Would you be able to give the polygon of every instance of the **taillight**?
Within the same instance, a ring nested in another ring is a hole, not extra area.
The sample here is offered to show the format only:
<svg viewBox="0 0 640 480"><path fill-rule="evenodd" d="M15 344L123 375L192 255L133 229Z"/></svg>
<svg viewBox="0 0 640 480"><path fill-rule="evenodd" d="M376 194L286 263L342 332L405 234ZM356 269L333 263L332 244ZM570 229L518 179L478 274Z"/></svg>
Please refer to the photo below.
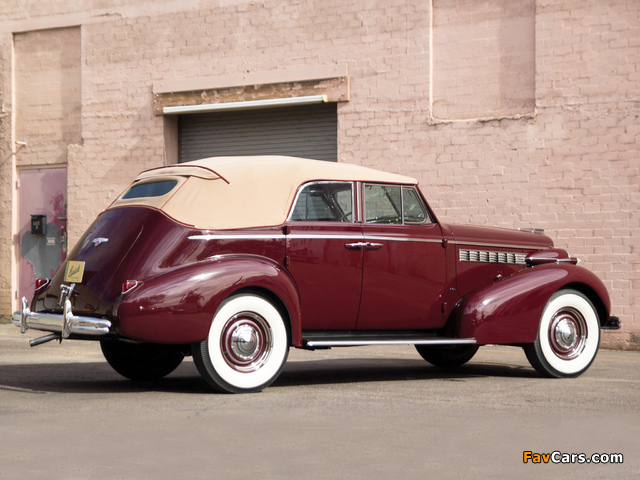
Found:
<svg viewBox="0 0 640 480"><path fill-rule="evenodd" d="M35 285L35 294L38 294L43 292L50 284L52 279L40 277L36 278Z"/></svg>
<svg viewBox="0 0 640 480"><path fill-rule="evenodd" d="M127 280L123 282L122 286L122 290L121 292L123 296L125 296L136 288L140 286L143 282L135 280Z"/></svg>

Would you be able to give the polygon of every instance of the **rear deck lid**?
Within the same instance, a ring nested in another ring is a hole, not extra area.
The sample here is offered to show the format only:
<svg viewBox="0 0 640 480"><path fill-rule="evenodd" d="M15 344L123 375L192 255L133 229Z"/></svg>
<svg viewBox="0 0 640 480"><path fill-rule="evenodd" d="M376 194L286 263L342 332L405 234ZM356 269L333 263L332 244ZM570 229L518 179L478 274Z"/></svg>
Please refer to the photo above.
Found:
<svg viewBox="0 0 640 480"><path fill-rule="evenodd" d="M49 295L59 289L61 283L67 284L75 283L73 303L74 313L109 314L113 303L117 299L110 293L115 290L109 287L114 274L125 259L142 232L144 224L139 218L129 215L126 210L108 211L100 216L69 255L67 268L59 270L53 280ZM71 279L68 275L65 281L65 274L69 272L71 266L81 267L80 277Z"/></svg>

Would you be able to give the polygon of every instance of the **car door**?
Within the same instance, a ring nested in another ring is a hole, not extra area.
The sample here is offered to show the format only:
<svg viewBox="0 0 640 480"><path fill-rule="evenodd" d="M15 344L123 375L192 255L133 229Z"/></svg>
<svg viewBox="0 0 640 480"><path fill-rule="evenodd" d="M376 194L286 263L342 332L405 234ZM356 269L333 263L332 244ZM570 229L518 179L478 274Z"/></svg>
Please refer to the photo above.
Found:
<svg viewBox="0 0 640 480"><path fill-rule="evenodd" d="M300 297L303 330L346 330L355 328L359 308L363 261L362 238L362 225L355 222L355 211L354 184L350 182L312 182L301 187L286 225L286 265L297 285Z"/></svg>
<svg viewBox="0 0 640 480"><path fill-rule="evenodd" d="M378 184L365 184L363 188L364 206L364 219L363 230L365 246L361 303L357 325L357 330L383 330L387 329L402 330L437 328L443 325L442 305L445 286L445 250L442 243L442 234L440 226L429 218L428 211L416 187Z"/></svg>

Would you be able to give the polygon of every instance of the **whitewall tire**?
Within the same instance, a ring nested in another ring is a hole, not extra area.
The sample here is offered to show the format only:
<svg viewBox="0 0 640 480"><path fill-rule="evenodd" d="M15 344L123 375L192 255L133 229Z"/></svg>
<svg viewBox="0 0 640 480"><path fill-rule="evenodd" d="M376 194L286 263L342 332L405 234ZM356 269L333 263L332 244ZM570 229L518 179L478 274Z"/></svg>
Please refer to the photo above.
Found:
<svg viewBox="0 0 640 480"><path fill-rule="evenodd" d="M214 316L207 339L192 346L194 362L203 378L218 391L233 393L254 392L262 390L269 385L278 377L288 357L289 345L289 336L283 317L276 307L263 297L252 294L239 294L231 297L223 302Z"/></svg>
<svg viewBox="0 0 640 480"><path fill-rule="evenodd" d="M549 300L544 310L541 318L537 337L534 343L525 345L524 350L531 365L541 374L548 377L575 377L587 370L595 358L599 347L600 339L600 324L598 314L590 300L581 292L566 289L556 292Z"/></svg>

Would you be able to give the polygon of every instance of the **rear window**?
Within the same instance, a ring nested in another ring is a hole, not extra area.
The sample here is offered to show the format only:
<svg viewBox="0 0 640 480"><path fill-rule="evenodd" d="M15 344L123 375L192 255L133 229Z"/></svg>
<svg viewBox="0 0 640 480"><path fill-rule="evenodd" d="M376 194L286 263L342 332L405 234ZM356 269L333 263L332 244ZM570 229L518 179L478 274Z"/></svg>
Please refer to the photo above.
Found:
<svg viewBox="0 0 640 480"><path fill-rule="evenodd" d="M125 199L130 199L154 197L160 197L170 192L177 184L177 180L164 180L162 181L152 182L134 185L120 198Z"/></svg>

